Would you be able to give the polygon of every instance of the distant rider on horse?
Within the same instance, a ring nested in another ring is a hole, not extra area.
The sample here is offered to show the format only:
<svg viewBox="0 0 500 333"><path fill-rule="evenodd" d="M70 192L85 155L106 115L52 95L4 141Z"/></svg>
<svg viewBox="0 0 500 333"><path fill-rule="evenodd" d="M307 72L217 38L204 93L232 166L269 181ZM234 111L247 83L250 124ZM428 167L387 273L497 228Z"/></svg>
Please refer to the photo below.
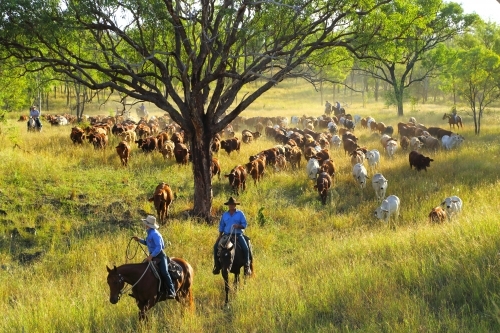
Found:
<svg viewBox="0 0 500 333"><path fill-rule="evenodd" d="M457 110L455 104L452 108L452 116L455 123L458 123L457 114Z"/></svg>
<svg viewBox="0 0 500 333"><path fill-rule="evenodd" d="M38 110L36 106L32 106L31 108L30 106L30 117L34 119L36 126L36 127L41 129L42 125L39 118L41 114L42 113ZM29 126L29 121L28 123L28 128Z"/></svg>
<svg viewBox="0 0 500 333"><path fill-rule="evenodd" d="M218 245L220 240L223 235L231 235L231 233L235 234L241 249L244 253L244 257L246 258L246 263L244 269L244 274L248 276L252 274L250 266L250 257L248 245L243 235L243 231L247 226L247 221L243 212L235 208L241 203L235 201L234 197L230 197L228 201L224 204L228 206L229 210L223 214L219 223L219 234L214 246L214 263L213 274L218 275L221 270L221 265L218 258Z"/></svg>

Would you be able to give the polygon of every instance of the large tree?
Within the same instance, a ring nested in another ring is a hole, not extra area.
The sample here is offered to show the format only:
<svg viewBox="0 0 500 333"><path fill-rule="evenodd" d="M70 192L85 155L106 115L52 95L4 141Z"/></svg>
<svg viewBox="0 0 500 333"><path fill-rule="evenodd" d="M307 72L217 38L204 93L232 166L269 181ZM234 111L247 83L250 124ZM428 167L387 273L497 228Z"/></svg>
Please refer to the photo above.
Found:
<svg viewBox="0 0 500 333"><path fill-rule="evenodd" d="M50 67L93 90L110 89L125 94L135 99L153 103L168 114L185 132L193 156L194 190L194 215L210 220L212 201L212 188L210 174L211 153L210 145L215 133L219 132L260 96L284 79L301 75L307 60L327 47L333 53L338 47L354 52L366 47L372 39L377 22L370 21L373 13L391 0L203 0L199 1L185 0L106 0L3 0L0 5L0 46L7 55L26 63L39 63L39 68ZM265 82L257 86L235 104L237 94L243 87L259 79Z"/></svg>
<svg viewBox="0 0 500 333"><path fill-rule="evenodd" d="M393 96L397 105L397 112L399 116L404 116L403 104L405 89L415 82L420 82L437 73L441 67L444 59L440 58L441 52L430 52L435 49L442 43L465 31L476 19L477 15L464 15L461 6L455 3L445 3L441 0L395 0L388 6L384 6L384 13L383 26L379 32L379 36L364 53L356 54L359 59L359 69L370 75L391 85L393 90ZM417 63L423 63L423 70L419 71L414 70Z"/></svg>
<svg viewBox="0 0 500 333"><path fill-rule="evenodd" d="M500 27L493 23L485 23L481 21L476 24L474 32L463 36L449 50L449 57L450 61L447 69L455 78L458 93L468 105L472 112L476 136L480 134L482 116L485 109L493 103L500 100Z"/></svg>

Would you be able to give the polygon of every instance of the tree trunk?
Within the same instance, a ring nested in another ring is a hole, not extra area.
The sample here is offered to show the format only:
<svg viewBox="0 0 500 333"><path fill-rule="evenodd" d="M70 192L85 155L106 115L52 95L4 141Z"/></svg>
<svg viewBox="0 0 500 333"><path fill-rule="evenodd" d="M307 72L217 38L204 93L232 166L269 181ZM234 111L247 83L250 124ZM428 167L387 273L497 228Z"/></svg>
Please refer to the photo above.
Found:
<svg viewBox="0 0 500 333"><path fill-rule="evenodd" d="M190 141L191 147L193 175L194 179L194 205L192 213L193 216L200 218L210 223L214 222L213 221L211 210L213 198L212 185L211 171L212 153L210 148L212 140L211 135L205 131L198 130L202 133L195 133Z"/></svg>
<svg viewBox="0 0 500 333"><path fill-rule="evenodd" d="M375 101L378 102L379 96L379 89L380 83L378 79L375 79L375 84L374 93Z"/></svg>
<svg viewBox="0 0 500 333"><path fill-rule="evenodd" d="M394 88L395 96L397 104L397 115L400 116L404 116L403 107L403 87L399 87L395 86Z"/></svg>

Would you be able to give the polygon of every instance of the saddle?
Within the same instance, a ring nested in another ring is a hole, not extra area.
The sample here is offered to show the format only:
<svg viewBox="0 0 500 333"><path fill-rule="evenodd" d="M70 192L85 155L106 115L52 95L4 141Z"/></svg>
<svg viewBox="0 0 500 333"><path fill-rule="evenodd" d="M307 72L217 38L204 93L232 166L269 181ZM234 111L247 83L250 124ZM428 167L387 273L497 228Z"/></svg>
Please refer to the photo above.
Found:
<svg viewBox="0 0 500 333"><path fill-rule="evenodd" d="M234 240L234 236L227 235L223 234L218 242L218 246L217 257L220 258L221 253L223 249L225 249L231 251L235 245L233 242ZM249 252L250 260L253 261L253 254L251 242L249 237L245 235L243 235L244 238L247 243L249 250ZM236 247L239 248L240 246L237 241Z"/></svg>
<svg viewBox="0 0 500 333"><path fill-rule="evenodd" d="M167 257L168 267L167 265L167 270L173 282L174 281L180 279L181 279L183 270L181 266L179 264ZM159 272L159 268L158 261L156 258L155 260L153 260L155 266L155 270L153 270L153 272L156 278L160 279L162 281L161 285L164 286L165 284L161 278L161 276Z"/></svg>

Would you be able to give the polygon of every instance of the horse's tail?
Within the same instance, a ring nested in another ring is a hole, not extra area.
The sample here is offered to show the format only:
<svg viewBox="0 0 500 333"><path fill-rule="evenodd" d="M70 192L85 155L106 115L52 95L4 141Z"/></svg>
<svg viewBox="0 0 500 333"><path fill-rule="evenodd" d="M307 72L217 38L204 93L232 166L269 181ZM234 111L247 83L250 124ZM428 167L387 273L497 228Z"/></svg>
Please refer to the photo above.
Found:
<svg viewBox="0 0 500 333"><path fill-rule="evenodd" d="M194 277L194 271L192 267L185 259L172 257L170 259L174 261L182 267L183 271L183 278L180 286L178 292L179 296L183 298L187 304L190 309L194 309L194 299L192 289L192 285Z"/></svg>

